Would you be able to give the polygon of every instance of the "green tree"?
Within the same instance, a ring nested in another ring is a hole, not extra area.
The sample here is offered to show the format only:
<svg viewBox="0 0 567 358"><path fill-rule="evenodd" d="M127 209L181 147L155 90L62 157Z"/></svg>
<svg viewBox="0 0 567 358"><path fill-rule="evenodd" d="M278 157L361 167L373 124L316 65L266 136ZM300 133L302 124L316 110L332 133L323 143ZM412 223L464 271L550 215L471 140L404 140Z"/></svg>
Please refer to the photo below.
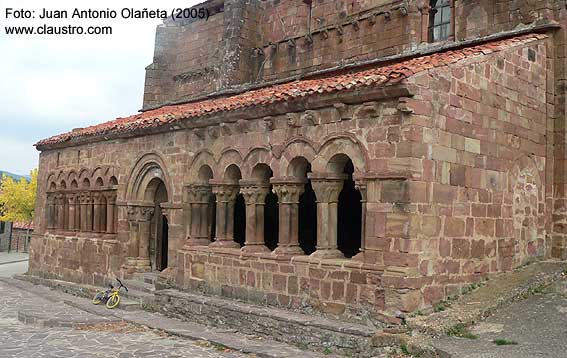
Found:
<svg viewBox="0 0 567 358"><path fill-rule="evenodd" d="M4 175L1 181L0 188L0 221L6 221L32 223L35 205L37 184L37 169L33 169L30 174L31 178L29 181L22 177L18 182L11 177Z"/></svg>

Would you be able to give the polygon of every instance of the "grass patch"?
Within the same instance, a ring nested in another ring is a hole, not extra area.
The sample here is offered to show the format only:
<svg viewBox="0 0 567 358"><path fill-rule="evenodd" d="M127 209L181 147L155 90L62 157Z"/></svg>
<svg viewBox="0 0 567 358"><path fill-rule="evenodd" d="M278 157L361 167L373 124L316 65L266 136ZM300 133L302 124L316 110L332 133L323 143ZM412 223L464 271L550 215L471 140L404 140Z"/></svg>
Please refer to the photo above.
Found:
<svg viewBox="0 0 567 358"><path fill-rule="evenodd" d="M433 308L434 312L441 312L446 310L447 306L447 305L445 301L443 301L436 304L435 304Z"/></svg>
<svg viewBox="0 0 567 358"><path fill-rule="evenodd" d="M330 347L325 347L324 351L323 349L323 354L328 355L332 354L332 351Z"/></svg>
<svg viewBox="0 0 567 358"><path fill-rule="evenodd" d="M540 285L533 287L528 290L528 293L532 295L538 294L542 294L545 293L545 285L541 284L543 285Z"/></svg>
<svg viewBox="0 0 567 358"><path fill-rule="evenodd" d="M515 345L519 344L515 341L508 340L504 339L496 339L492 341L495 344L499 346L510 345Z"/></svg>
<svg viewBox="0 0 567 358"><path fill-rule="evenodd" d="M468 330L464 324L460 323L449 328L446 332L448 336L460 337L463 338L472 339L476 339L479 337Z"/></svg>

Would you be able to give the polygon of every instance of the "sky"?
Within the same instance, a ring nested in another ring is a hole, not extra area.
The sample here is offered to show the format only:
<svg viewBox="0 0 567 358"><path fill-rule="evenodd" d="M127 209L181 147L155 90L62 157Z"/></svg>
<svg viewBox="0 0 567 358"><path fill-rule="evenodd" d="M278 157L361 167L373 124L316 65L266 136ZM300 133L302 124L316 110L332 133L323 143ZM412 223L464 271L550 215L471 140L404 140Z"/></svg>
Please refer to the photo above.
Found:
<svg viewBox="0 0 567 358"><path fill-rule="evenodd" d="M142 105L145 69L152 61L156 26L161 23L161 19L123 19L120 14L123 8L146 9L163 9L170 13L177 7L185 8L201 2L193 0L164 0L160 1L136 0L103 0L91 1L53 0L0 0L0 169L18 174L27 174L38 165L38 153L33 145L39 140L79 127L95 124L136 113ZM58 26L112 26L112 35L6 35L6 27L17 26L40 26L44 24ZM108 9L117 11L117 19L70 19L71 14L75 8L82 10L102 10ZM68 19L39 19L44 10L68 10ZM17 9L33 11L34 18L15 18ZM13 9L10 14L6 14L9 8Z"/></svg>

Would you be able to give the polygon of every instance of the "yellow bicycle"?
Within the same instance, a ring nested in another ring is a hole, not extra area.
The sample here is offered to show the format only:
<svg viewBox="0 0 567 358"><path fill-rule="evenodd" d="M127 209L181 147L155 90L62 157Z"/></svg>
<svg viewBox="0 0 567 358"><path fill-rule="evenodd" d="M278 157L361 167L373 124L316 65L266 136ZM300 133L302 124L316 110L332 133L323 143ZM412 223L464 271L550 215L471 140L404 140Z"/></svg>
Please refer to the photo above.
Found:
<svg viewBox="0 0 567 358"><path fill-rule="evenodd" d="M116 279L119 285L116 289L111 283L109 289L102 291L98 291L93 298L92 302L96 305L100 304L104 302L107 308L112 309L118 306L121 298L119 294L121 288L124 288L127 293L128 289L118 278Z"/></svg>

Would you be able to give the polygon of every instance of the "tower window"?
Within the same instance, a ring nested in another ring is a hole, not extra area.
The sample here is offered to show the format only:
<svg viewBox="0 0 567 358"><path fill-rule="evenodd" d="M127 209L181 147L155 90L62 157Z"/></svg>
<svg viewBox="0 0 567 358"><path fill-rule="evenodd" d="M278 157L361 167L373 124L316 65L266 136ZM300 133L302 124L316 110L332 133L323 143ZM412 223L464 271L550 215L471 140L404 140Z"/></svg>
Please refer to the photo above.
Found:
<svg viewBox="0 0 567 358"><path fill-rule="evenodd" d="M451 34L452 9L451 4L451 0L431 0L430 4L429 23L429 42L436 42L448 39Z"/></svg>

